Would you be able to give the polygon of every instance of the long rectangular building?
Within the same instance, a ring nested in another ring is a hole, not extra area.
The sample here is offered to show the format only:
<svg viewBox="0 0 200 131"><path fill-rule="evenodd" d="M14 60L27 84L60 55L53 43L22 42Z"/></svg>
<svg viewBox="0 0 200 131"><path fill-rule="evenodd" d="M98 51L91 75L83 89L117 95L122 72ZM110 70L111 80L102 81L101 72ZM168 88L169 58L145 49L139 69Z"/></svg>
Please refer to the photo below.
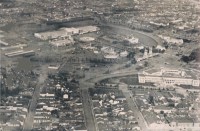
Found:
<svg viewBox="0 0 200 131"><path fill-rule="evenodd" d="M138 74L138 79L139 83L154 83L164 85L188 85L198 87L200 84L198 77L194 75L191 71L179 70L174 70L162 68L163 69L158 70L156 69L152 69L147 71L143 71L143 72Z"/></svg>

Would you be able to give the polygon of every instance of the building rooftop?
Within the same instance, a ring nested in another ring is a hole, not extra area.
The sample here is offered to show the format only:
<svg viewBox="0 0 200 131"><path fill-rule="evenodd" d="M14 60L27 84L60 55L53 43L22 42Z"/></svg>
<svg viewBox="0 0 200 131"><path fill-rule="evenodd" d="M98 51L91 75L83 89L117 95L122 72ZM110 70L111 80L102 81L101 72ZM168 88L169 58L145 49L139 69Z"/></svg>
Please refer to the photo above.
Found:
<svg viewBox="0 0 200 131"><path fill-rule="evenodd" d="M142 76L143 75L145 76L146 75L154 77L161 76L165 77L178 78L186 78L191 79L189 78L196 79L197 79L197 77L192 71L181 69L171 69L165 68L161 68L159 69L152 69L146 70L139 74L140 75Z"/></svg>
<svg viewBox="0 0 200 131"><path fill-rule="evenodd" d="M180 118L175 118L174 121L178 123L193 123L194 122L193 118L185 117L178 117Z"/></svg>

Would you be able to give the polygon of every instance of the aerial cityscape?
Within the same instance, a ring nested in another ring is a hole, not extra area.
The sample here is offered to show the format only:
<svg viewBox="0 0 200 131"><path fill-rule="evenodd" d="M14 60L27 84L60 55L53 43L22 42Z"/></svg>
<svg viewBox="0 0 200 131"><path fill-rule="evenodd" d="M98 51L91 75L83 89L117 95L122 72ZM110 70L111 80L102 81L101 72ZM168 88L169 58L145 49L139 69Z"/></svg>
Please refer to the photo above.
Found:
<svg viewBox="0 0 200 131"><path fill-rule="evenodd" d="M0 131L200 131L200 0L0 0Z"/></svg>

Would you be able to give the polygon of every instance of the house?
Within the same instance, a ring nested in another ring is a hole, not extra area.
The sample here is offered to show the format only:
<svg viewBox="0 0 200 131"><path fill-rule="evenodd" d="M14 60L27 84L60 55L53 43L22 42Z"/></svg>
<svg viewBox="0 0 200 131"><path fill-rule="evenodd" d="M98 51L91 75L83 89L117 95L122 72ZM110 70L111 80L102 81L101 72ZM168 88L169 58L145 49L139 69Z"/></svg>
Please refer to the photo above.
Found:
<svg viewBox="0 0 200 131"><path fill-rule="evenodd" d="M179 127L184 128L193 127L194 125L194 120L192 118L186 117L178 117L180 118L175 118L171 123L170 121L170 126L175 127Z"/></svg>
<svg viewBox="0 0 200 131"><path fill-rule="evenodd" d="M45 94L41 93L40 96L39 100L40 98L40 100L45 99L43 100L47 99L45 100L51 100L55 99L55 94L51 94L47 93Z"/></svg>
<svg viewBox="0 0 200 131"><path fill-rule="evenodd" d="M81 124L75 127L74 127L73 131L87 131L87 129L84 123L83 125L81 122Z"/></svg>
<svg viewBox="0 0 200 131"><path fill-rule="evenodd" d="M119 97L121 96L116 97L117 102L118 101L123 101L121 102L126 101L126 98L123 96Z"/></svg>
<svg viewBox="0 0 200 131"><path fill-rule="evenodd" d="M11 120L5 124L7 125L5 126L12 127L20 127L21 126L20 122L19 122L15 120Z"/></svg>
<svg viewBox="0 0 200 131"><path fill-rule="evenodd" d="M69 99L69 95L68 94L64 94L63 97L64 100Z"/></svg>
<svg viewBox="0 0 200 131"><path fill-rule="evenodd" d="M154 112L158 113L158 114L162 111L165 113L171 113L176 110L173 108L162 105L158 105L154 107L153 108Z"/></svg>

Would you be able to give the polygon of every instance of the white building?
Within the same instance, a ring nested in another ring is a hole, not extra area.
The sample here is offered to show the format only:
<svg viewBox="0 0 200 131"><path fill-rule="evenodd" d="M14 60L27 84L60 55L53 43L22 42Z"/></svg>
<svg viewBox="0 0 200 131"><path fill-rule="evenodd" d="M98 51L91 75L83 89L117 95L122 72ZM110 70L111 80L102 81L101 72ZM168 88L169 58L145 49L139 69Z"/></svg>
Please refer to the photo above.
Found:
<svg viewBox="0 0 200 131"><path fill-rule="evenodd" d="M67 37L60 39L55 39L49 42L50 44L57 47L70 45L74 44L74 40L71 36L67 36Z"/></svg>
<svg viewBox="0 0 200 131"><path fill-rule="evenodd" d="M72 37L74 35L83 34L93 32L100 30L98 27L94 26L82 26L84 27L80 27L74 28L75 27L69 28L60 28L59 30L44 32L38 33L34 33L34 35L35 37L40 39L43 40L48 40L51 42L49 43L58 47L59 46L63 46L71 44L75 43L74 42L74 41ZM87 37L89 38L85 38L86 41L91 41L94 39Z"/></svg>
<svg viewBox="0 0 200 131"><path fill-rule="evenodd" d="M124 52L120 52L120 56L123 57L127 57L128 53L127 51L122 51Z"/></svg>
<svg viewBox="0 0 200 131"><path fill-rule="evenodd" d="M60 66L61 65L52 65L48 66L48 69L58 70Z"/></svg>
<svg viewBox="0 0 200 131"><path fill-rule="evenodd" d="M63 99L68 99L69 97L69 95L68 94L64 94L63 97Z"/></svg>
<svg viewBox="0 0 200 131"><path fill-rule="evenodd" d="M125 39L130 42L132 44L138 44L139 40L139 39L132 36L130 36Z"/></svg>
<svg viewBox="0 0 200 131"><path fill-rule="evenodd" d="M157 35L168 43L170 44L181 45L184 43L183 40L184 39L180 39L172 38L167 36Z"/></svg>
<svg viewBox="0 0 200 131"><path fill-rule="evenodd" d="M157 45L156 48L158 50L164 50L165 52L166 48L160 45Z"/></svg>
<svg viewBox="0 0 200 131"><path fill-rule="evenodd" d="M34 35L35 37L40 39L43 40L48 40L52 39L61 38L68 37L69 35L65 30L61 29L59 30L46 32L36 33Z"/></svg>
<svg viewBox="0 0 200 131"><path fill-rule="evenodd" d="M175 70L163 68L159 69L154 69L148 70L138 74L138 79L139 83L155 83L165 85L184 85L199 86L199 81L198 77L193 74L192 73L192 72L184 70Z"/></svg>

